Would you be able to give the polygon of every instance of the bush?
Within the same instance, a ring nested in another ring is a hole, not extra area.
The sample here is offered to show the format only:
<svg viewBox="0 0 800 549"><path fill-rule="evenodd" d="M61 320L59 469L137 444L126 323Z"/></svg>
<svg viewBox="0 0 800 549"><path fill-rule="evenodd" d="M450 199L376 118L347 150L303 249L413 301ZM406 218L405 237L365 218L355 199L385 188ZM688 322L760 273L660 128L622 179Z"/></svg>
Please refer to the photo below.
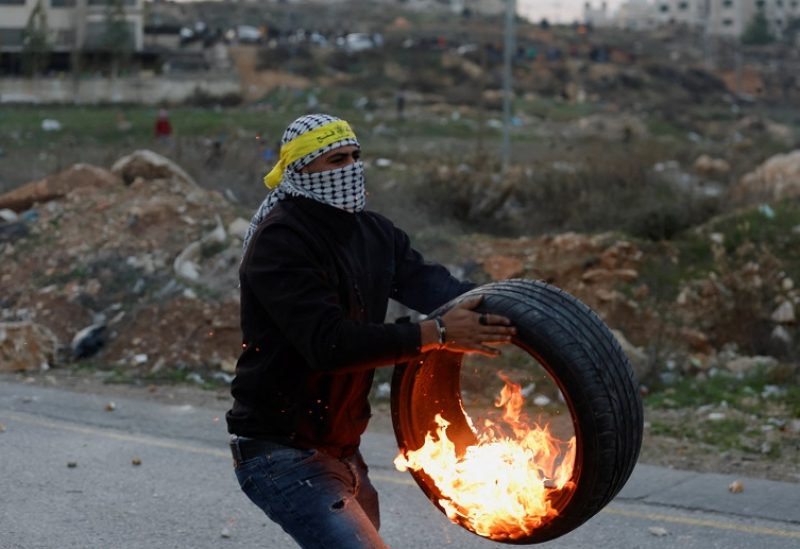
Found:
<svg viewBox="0 0 800 549"><path fill-rule="evenodd" d="M467 226L469 230L509 236L528 235L567 231L596 232L619 230L635 236L655 240L669 239L681 231L704 222L719 211L718 199L700 198L685 190L651 175L652 155L623 152L618 154L608 151L604 154L589 155L582 164L557 161L533 168L512 167L505 176L500 176L500 167L496 158L475 156L471 162L447 161L425 167L423 177L417 179L412 188L419 206Z"/></svg>

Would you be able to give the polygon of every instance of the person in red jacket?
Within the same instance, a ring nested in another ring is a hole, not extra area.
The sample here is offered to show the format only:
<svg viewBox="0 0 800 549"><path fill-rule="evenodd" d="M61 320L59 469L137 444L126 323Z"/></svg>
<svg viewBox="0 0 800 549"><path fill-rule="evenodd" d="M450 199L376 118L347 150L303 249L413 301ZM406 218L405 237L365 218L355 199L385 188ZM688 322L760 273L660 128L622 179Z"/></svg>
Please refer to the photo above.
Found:
<svg viewBox="0 0 800 549"><path fill-rule="evenodd" d="M411 246L408 235L383 216L365 209L365 182L359 142L348 122L329 115L315 114L297 118L283 134L279 161L264 181L272 190L254 216L244 242L244 254L240 265L242 349L231 388L234 403L226 416L237 478L244 493L303 547L357 549L386 547L377 531L380 524L378 494L370 482L358 445L371 414L368 398L375 368L410 360L421 353L437 349L494 356L500 352L490 344L509 342L515 330L504 316L475 313L481 298L466 299L443 315L413 323L386 323L385 318L390 297L425 315L475 286L455 279L444 266L428 262Z"/></svg>
<svg viewBox="0 0 800 549"><path fill-rule="evenodd" d="M154 128L154 132L156 139L160 142L164 142L168 143L171 142L172 128L167 110L161 108L158 113Z"/></svg>

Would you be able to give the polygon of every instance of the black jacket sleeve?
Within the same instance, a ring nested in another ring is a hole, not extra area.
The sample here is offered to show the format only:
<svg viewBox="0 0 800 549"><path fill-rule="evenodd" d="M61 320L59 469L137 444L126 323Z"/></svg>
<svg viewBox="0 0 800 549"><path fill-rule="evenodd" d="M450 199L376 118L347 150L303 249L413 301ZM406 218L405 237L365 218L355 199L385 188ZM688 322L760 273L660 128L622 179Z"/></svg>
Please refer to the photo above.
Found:
<svg viewBox="0 0 800 549"><path fill-rule="evenodd" d="M402 230L395 228L396 271L392 297L401 303L419 312L427 314L450 300L475 287L473 283L460 281L451 275L449 271L442 265L425 261L422 255L411 246L409 237Z"/></svg>
<svg viewBox="0 0 800 549"><path fill-rule="evenodd" d="M334 282L307 242L291 228L274 224L269 230L258 233L243 268L244 279L285 340L296 349L312 369L318 371L354 371L389 365L411 359L420 352L420 330L417 324L392 324L362 323L347 318Z"/></svg>

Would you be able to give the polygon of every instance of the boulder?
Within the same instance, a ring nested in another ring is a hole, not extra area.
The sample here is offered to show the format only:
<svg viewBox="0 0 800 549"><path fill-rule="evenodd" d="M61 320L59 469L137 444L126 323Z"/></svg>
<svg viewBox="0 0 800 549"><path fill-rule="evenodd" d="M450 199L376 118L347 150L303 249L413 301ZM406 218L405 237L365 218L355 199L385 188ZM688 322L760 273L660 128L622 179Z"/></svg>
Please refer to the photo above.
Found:
<svg viewBox="0 0 800 549"><path fill-rule="evenodd" d="M725 160L720 158L713 158L707 154L703 154L694 161L692 168L694 172L706 177L713 177L722 176L728 174L731 168L729 163Z"/></svg>
<svg viewBox="0 0 800 549"><path fill-rule="evenodd" d="M641 383L651 372L651 365L646 352L642 348L634 346L625 336L620 330L610 330L620 345L623 351L631 363L637 381Z"/></svg>
<svg viewBox="0 0 800 549"><path fill-rule="evenodd" d="M775 366L778 362L775 358L768 356L753 356L751 357L738 357L728 361L725 365L726 369L737 374L747 374L760 367L769 368Z"/></svg>
<svg viewBox="0 0 800 549"><path fill-rule="evenodd" d="M791 324L795 322L796 318L793 304L789 301L784 301L774 310L771 316L771 320L776 323L783 324Z"/></svg>
<svg viewBox="0 0 800 549"><path fill-rule="evenodd" d="M731 196L734 200L743 201L755 199L760 200L776 201L800 196L800 148L790 153L775 155L764 162L753 171L744 175L736 186L731 189Z"/></svg>
<svg viewBox="0 0 800 549"><path fill-rule="evenodd" d="M0 322L0 371L8 372L37 370L52 364L55 359L58 344L57 337L45 326L28 321L21 322Z"/></svg>
<svg viewBox="0 0 800 549"><path fill-rule="evenodd" d="M28 183L0 196L0 209L9 209L16 212L21 212L29 209L36 203L44 203L64 196L76 188L86 187L98 189L121 184L121 180L114 174L102 168L86 164L77 164L67 169L38 181Z"/></svg>
<svg viewBox="0 0 800 549"><path fill-rule="evenodd" d="M132 184L138 177L145 180L164 179L171 179L176 178L192 186L198 186L194 179L174 162L163 156L149 150L143 149L134 152L117 160L112 167L111 171L123 179L126 184Z"/></svg>

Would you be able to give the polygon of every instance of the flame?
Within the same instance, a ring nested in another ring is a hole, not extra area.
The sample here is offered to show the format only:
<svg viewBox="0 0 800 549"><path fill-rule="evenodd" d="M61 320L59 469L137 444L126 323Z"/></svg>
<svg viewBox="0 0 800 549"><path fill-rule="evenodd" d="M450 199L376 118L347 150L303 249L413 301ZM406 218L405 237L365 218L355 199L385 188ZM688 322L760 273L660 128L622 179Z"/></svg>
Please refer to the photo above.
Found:
<svg viewBox="0 0 800 549"><path fill-rule="evenodd" d="M571 480L575 455L575 436L566 442L553 437L548 426L530 425L523 409L524 401L520 387L501 374L505 384L494 405L502 410L502 424L486 419L482 429L476 433L477 444L467 447L463 455L457 455L456 445L447 437L448 422L438 413L435 418L437 429L426 434L423 446L417 450L402 452L393 460L398 471L422 471L434 482L441 496L438 502L450 520L484 537L496 540L514 540L531 534L535 529L559 514L551 503L562 491L575 489Z"/></svg>

